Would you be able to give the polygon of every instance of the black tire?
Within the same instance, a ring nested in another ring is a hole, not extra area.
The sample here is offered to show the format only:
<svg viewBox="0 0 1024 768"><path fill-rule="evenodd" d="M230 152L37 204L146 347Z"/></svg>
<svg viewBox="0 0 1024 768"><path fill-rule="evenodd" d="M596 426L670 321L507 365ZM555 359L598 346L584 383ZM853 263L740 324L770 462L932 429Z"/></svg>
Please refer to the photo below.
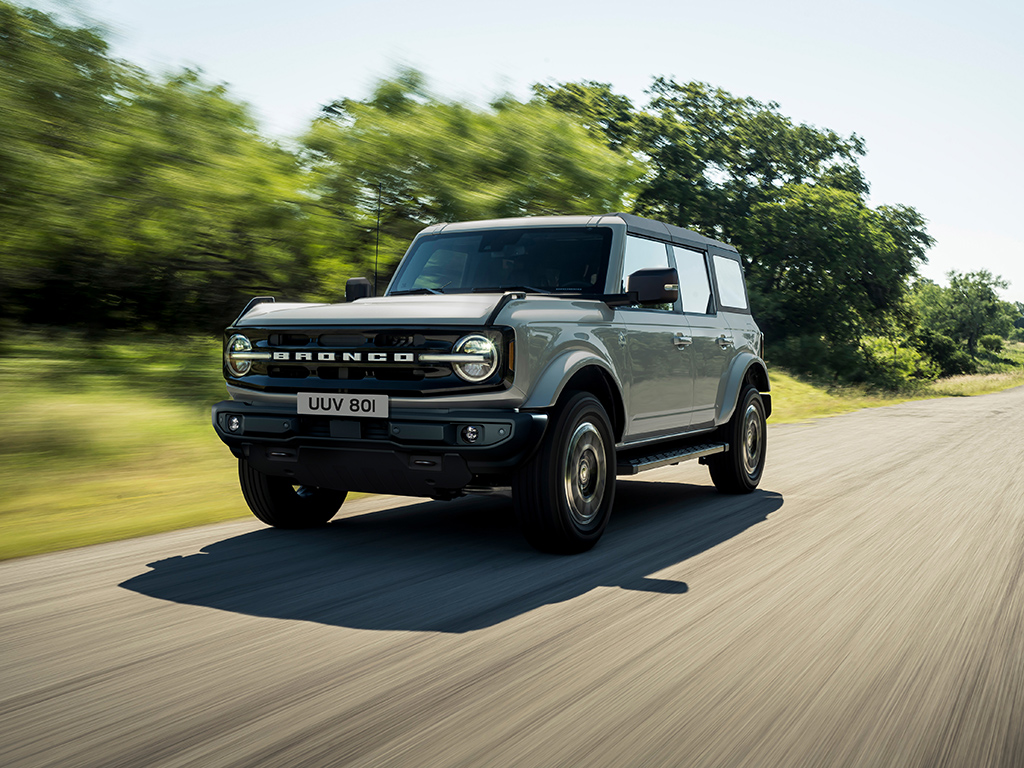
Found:
<svg viewBox="0 0 1024 768"><path fill-rule="evenodd" d="M304 486L296 486L287 478L267 475L252 468L244 459L239 459L239 480L243 495L250 509L259 520L274 527L286 529L297 529L317 527L326 524L338 511L347 496L347 492Z"/></svg>
<svg viewBox="0 0 1024 768"><path fill-rule="evenodd" d="M709 456L707 462L713 482L719 492L731 494L749 493L757 487L762 475L766 456L766 419L764 405L759 393L755 387L749 386L742 391L735 410L729 422L721 429L720 439L729 444L729 451Z"/></svg>
<svg viewBox="0 0 1024 768"><path fill-rule="evenodd" d="M541 551L562 554L573 554L588 550L596 544L606 528L614 499L615 485L615 443L609 418L600 401L587 392L578 392L569 396L556 414L537 452L518 473L513 483L513 504L524 536L531 545Z"/></svg>

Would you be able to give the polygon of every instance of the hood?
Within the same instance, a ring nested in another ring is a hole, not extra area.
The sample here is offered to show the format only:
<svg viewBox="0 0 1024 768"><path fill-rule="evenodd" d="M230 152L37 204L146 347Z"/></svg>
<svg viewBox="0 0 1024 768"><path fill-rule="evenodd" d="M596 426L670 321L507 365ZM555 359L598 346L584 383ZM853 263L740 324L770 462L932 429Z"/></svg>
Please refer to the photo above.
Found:
<svg viewBox="0 0 1024 768"><path fill-rule="evenodd" d="M448 295L425 295L364 298L353 302L333 304L291 303L263 303L256 306L235 323L234 327L292 326L316 326L329 325L352 326L376 326L422 324L437 325L483 325L501 298L501 294L452 294Z"/></svg>

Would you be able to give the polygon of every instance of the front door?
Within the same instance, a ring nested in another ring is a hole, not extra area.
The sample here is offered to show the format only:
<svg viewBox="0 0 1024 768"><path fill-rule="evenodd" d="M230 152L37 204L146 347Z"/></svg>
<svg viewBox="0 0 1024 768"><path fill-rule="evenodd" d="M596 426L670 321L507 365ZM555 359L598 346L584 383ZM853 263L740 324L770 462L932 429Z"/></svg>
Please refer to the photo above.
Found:
<svg viewBox="0 0 1024 768"><path fill-rule="evenodd" d="M680 312L681 304L672 305L619 308L616 312L616 321L620 330L620 341L627 346L630 369L628 380L627 411L630 416L624 440L631 441L685 431L691 419L694 375L693 371L692 340L686 317ZM627 236L621 290L626 292L628 275L642 268L670 266L668 245L660 242L632 236Z"/></svg>

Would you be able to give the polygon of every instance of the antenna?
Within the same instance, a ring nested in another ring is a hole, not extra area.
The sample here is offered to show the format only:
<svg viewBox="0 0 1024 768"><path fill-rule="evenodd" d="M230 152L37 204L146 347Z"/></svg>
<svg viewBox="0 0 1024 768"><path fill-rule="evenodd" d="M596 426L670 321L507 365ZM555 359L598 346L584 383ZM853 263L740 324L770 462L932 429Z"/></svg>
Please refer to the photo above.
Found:
<svg viewBox="0 0 1024 768"><path fill-rule="evenodd" d="M376 233L375 256L374 279L374 296L377 296L377 280L378 270L379 248L380 223L381 201L382 189L381 184L382 183L378 182L378 203L377 210Z"/></svg>

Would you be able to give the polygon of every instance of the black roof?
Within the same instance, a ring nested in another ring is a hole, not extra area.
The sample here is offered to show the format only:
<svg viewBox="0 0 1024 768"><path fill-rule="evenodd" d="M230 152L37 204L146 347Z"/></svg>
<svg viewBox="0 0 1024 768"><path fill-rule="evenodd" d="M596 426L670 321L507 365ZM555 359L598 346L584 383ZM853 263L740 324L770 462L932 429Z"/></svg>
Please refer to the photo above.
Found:
<svg viewBox="0 0 1024 768"><path fill-rule="evenodd" d="M623 212L617 212L609 215L618 217L626 224L627 232L638 235L682 245L705 249L710 245L723 250L734 252L737 250L733 246L711 238L706 237L698 233L658 221Z"/></svg>

